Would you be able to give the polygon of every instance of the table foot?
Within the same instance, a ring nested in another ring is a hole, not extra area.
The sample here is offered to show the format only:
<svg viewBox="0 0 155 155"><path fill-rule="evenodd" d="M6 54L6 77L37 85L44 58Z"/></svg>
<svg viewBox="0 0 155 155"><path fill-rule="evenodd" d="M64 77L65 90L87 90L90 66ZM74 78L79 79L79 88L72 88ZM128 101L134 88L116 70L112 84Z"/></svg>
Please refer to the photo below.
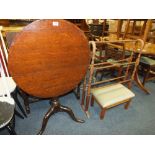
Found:
<svg viewBox="0 0 155 155"><path fill-rule="evenodd" d="M50 108L46 114L45 115L43 119L41 130L38 132L38 135L41 135L44 131L47 125L47 123L50 117L54 114L58 112L64 112L68 113L71 118L75 121L79 123L84 123L84 120L83 120L76 118L72 110L68 107L64 106L59 103L58 99L52 99L51 101L52 103Z"/></svg>

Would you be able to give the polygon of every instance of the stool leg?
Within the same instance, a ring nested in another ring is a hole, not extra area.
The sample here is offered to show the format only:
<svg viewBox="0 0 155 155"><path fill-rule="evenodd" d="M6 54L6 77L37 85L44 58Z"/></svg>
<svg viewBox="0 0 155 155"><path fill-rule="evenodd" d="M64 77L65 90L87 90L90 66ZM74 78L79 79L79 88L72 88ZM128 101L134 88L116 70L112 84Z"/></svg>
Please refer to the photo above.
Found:
<svg viewBox="0 0 155 155"><path fill-rule="evenodd" d="M105 114L106 112L106 108L102 108L102 109L100 113L100 118L101 120L104 119Z"/></svg>
<svg viewBox="0 0 155 155"><path fill-rule="evenodd" d="M94 98L92 94L91 101L91 106L94 106Z"/></svg>
<svg viewBox="0 0 155 155"><path fill-rule="evenodd" d="M126 111L131 103L131 99L125 104L124 108Z"/></svg>

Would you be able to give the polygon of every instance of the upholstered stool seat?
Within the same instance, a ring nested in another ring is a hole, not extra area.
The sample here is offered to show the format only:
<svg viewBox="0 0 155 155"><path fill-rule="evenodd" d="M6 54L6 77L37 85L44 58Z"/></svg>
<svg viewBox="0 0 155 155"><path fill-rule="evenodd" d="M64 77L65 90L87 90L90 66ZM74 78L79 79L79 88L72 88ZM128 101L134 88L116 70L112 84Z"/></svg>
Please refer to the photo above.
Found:
<svg viewBox="0 0 155 155"><path fill-rule="evenodd" d="M91 90L91 92L93 96L96 100L99 105L104 108L109 108L113 106L121 103L125 101L127 101L135 96L135 94L127 88L121 84L116 84L114 85L113 85L105 87L96 88Z"/></svg>
<svg viewBox="0 0 155 155"><path fill-rule="evenodd" d="M126 102L125 109L127 109L131 100L135 95L134 93L127 88L121 84L115 84L113 85L100 87L98 88L91 89L92 96L91 101L91 106L93 106L94 102L94 100L98 103L101 109L100 118L101 119L103 119L105 114L106 110L110 108Z"/></svg>

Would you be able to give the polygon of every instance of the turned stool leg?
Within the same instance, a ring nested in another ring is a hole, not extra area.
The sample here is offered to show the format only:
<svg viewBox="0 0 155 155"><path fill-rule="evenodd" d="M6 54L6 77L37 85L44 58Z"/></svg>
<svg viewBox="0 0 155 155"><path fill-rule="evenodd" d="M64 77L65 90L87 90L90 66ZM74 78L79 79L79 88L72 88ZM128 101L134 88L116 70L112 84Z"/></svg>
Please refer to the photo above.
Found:
<svg viewBox="0 0 155 155"><path fill-rule="evenodd" d="M124 109L126 109L126 111L131 103L131 100L130 100L124 105Z"/></svg>
<svg viewBox="0 0 155 155"><path fill-rule="evenodd" d="M101 120L104 119L105 113L106 112L106 108L103 108L100 113L100 118Z"/></svg>
<svg viewBox="0 0 155 155"><path fill-rule="evenodd" d="M91 101L91 106L94 106L94 98L92 94Z"/></svg>

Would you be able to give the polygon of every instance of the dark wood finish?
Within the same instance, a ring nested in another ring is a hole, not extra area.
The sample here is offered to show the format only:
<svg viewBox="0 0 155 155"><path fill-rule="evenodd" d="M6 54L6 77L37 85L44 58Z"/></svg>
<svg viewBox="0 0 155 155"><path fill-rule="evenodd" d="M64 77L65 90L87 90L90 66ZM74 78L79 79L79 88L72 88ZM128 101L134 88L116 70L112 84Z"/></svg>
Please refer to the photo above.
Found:
<svg viewBox="0 0 155 155"><path fill-rule="evenodd" d="M101 120L104 119L105 114L106 112L106 108L102 108L102 109L100 113L100 118Z"/></svg>
<svg viewBox="0 0 155 155"><path fill-rule="evenodd" d="M43 98L52 98L52 104L49 110L45 115L43 120L42 127L39 134L42 134L46 127L49 117L56 112L66 112L70 115L72 119L78 122L82 123L83 121L76 118L74 114L70 108L61 105L58 101L58 97L74 89L79 83L82 79L85 74L90 60L89 55L89 51L88 42L83 32L77 27L73 24L67 21L63 20L38 20L25 27L22 32L17 35L11 45L9 55L9 66L10 72L13 78L21 89L28 94L36 97ZM25 105L28 109L25 110L29 111L29 105Z"/></svg>
<svg viewBox="0 0 155 155"><path fill-rule="evenodd" d="M16 86L15 90L11 93L11 95L15 101L16 104L21 111L24 116L27 117L26 113L18 99L18 91ZM14 113L16 114L20 117L19 115L23 116L18 112L20 114ZM21 118L22 118L22 117L21 116Z"/></svg>
<svg viewBox="0 0 155 155"><path fill-rule="evenodd" d="M92 95L91 100L91 105L93 108L94 104L94 97Z"/></svg>
<svg viewBox="0 0 155 155"><path fill-rule="evenodd" d="M7 19L0 19L0 25L3 26L9 26L10 25L10 21Z"/></svg>
<svg viewBox="0 0 155 155"><path fill-rule="evenodd" d="M75 116L72 110L69 108L60 104L58 100L58 98L53 98L51 101L51 106L48 111L45 115L43 121L41 129L38 133L39 135L43 133L45 129L49 118L54 114L58 112L64 112L68 113L68 114L72 119L73 120L79 123L84 123L84 121L77 118Z"/></svg>
<svg viewBox="0 0 155 155"><path fill-rule="evenodd" d="M142 83L144 86L147 81L155 79L155 65L145 64L147 63L140 62L142 74L143 74L143 81Z"/></svg>
<svg viewBox="0 0 155 155"><path fill-rule="evenodd" d="M131 100L130 100L124 105L124 109L126 109L127 110L131 103Z"/></svg>
<svg viewBox="0 0 155 155"><path fill-rule="evenodd" d="M17 84L23 90L31 95L43 98L56 97L66 93L75 88L76 85L81 81L83 77L86 72L89 61L89 53L88 42L83 32L73 24L69 22L62 20L37 20L27 26L16 36L11 45L9 53L9 67L10 73ZM58 22L59 26L53 26L53 22Z"/></svg>

